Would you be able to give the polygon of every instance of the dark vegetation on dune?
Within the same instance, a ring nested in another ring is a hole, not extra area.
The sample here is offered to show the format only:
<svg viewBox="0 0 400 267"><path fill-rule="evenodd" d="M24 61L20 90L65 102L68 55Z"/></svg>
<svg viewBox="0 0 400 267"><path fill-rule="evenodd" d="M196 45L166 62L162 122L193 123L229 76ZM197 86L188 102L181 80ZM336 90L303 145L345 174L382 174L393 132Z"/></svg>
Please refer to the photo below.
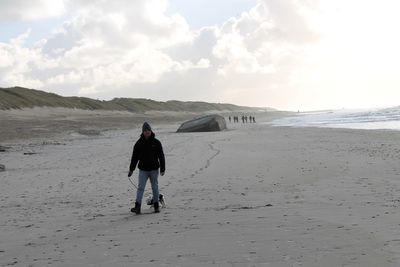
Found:
<svg viewBox="0 0 400 267"><path fill-rule="evenodd" d="M10 88L0 88L0 110L17 109L39 107L58 107L89 110L113 110L134 112L157 111L179 111L202 112L211 110L222 111L258 110L258 108L244 107L231 104L227 104L200 102L191 102L177 101L173 100L164 102L156 101L148 99L132 98L115 98L109 101L99 100L83 97L64 97L59 95L38 90L30 89L19 87L14 87Z"/></svg>

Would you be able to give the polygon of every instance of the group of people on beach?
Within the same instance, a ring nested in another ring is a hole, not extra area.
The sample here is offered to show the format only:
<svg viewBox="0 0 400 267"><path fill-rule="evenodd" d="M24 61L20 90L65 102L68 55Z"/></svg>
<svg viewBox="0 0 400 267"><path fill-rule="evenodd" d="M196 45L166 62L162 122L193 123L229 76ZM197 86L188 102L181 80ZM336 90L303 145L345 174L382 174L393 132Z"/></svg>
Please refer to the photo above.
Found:
<svg viewBox="0 0 400 267"><path fill-rule="evenodd" d="M241 119L242 123L253 123L257 122L255 121L255 117L250 115L251 116L243 115L242 114ZM228 117L230 124L232 121L233 119L233 123L239 123L239 116L230 116Z"/></svg>

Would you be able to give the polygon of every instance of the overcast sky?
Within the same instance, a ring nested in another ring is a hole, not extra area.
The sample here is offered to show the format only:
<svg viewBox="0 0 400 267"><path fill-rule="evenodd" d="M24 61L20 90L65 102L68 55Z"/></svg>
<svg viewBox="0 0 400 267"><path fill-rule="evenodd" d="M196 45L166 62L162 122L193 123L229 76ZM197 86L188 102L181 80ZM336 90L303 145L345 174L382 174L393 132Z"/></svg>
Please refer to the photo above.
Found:
<svg viewBox="0 0 400 267"><path fill-rule="evenodd" d="M302 110L379 107L400 105L400 37L398 33L400 2L396 0L160 0L92 0L0 0L0 87L20 86L53 92L63 95L76 95L102 99L121 97L151 98L157 100L195 100L230 103L249 106L272 107L284 110Z"/></svg>

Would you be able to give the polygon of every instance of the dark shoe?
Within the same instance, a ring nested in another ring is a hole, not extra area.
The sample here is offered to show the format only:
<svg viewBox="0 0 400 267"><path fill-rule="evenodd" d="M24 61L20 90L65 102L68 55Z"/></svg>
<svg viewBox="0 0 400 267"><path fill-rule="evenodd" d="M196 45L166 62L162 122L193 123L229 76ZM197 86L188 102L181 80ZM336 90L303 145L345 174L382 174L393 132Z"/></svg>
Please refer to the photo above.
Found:
<svg viewBox="0 0 400 267"><path fill-rule="evenodd" d="M138 214L142 213L141 212L141 205L139 203L135 202L135 207L131 209L131 212Z"/></svg>
<svg viewBox="0 0 400 267"><path fill-rule="evenodd" d="M154 204L154 209L155 213L159 213L160 212L159 208L159 204L160 203L156 202Z"/></svg>

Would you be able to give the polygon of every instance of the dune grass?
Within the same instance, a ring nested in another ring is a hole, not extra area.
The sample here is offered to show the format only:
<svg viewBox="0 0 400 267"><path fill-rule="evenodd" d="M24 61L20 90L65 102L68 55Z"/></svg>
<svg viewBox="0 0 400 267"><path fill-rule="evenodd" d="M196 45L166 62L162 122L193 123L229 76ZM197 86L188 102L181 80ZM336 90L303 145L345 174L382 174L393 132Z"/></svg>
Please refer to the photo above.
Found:
<svg viewBox="0 0 400 267"><path fill-rule="evenodd" d="M202 112L211 110L224 111L254 110L257 108L246 107L229 104L212 103L202 102L186 102L173 100L164 102L149 99L131 98L115 98L109 101L99 100L83 97L65 97L52 93L20 87L14 87L10 88L0 88L0 110L17 109L40 107L58 107L88 110L114 110L134 112L159 111L196 112Z"/></svg>

